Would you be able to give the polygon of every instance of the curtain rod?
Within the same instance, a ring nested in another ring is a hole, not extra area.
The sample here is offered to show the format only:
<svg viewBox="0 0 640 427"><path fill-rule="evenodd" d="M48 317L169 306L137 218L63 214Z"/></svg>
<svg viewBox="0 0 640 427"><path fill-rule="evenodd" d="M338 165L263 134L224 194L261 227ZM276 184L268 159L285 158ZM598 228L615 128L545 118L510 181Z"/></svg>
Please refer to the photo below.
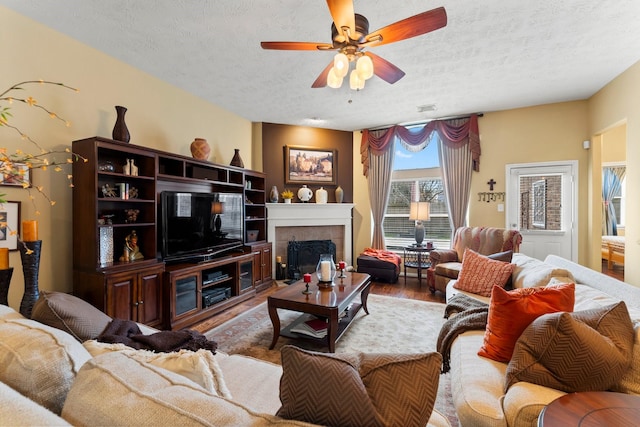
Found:
<svg viewBox="0 0 640 427"><path fill-rule="evenodd" d="M437 118L426 120L415 122L404 124L398 124L386 125L375 128L368 130L374 131L386 129L399 125L400 126L410 127L422 125L426 124L432 121L441 120L450 120L468 118L474 114L465 114L467 115L453 116L445 117L441 118ZM483 113L474 113L479 117L483 117Z"/></svg>

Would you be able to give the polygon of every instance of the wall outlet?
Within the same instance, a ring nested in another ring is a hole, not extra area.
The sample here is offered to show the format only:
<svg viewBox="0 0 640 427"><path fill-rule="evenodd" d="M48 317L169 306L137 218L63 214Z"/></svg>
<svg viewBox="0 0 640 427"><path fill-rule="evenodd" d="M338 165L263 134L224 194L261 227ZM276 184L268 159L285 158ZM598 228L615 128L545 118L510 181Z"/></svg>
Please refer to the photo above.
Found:
<svg viewBox="0 0 640 427"><path fill-rule="evenodd" d="M504 205L503 203L499 203L497 206L498 213L499 212L504 212Z"/></svg>

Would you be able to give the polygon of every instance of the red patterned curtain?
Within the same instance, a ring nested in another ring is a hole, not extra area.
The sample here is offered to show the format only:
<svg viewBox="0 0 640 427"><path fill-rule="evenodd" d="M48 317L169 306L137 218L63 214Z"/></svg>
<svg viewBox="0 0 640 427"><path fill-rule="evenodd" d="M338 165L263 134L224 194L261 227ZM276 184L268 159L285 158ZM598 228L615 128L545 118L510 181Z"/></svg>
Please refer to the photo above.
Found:
<svg viewBox="0 0 640 427"><path fill-rule="evenodd" d="M449 147L453 147L468 144L473 157L473 170L479 171L479 162L481 153L478 126L477 115L473 114L466 120L438 120L427 123L421 130L411 129L397 125L389 128L382 133L376 131L377 136L368 130L363 130L361 145L361 160L364 176L368 176L369 162L369 153L379 155L387 151L392 145L394 135L409 145L417 146L423 144L430 136L432 132L437 131L443 143Z"/></svg>

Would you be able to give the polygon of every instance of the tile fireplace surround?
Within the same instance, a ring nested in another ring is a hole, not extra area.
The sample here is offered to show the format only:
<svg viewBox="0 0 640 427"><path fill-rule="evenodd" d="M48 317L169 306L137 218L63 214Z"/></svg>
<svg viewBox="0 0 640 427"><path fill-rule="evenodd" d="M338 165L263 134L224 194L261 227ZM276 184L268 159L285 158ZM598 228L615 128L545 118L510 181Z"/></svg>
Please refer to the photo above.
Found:
<svg viewBox="0 0 640 427"><path fill-rule="evenodd" d="M343 260L349 265L353 265L352 222L352 210L355 204L347 203L329 203L325 204L307 203L294 203L290 204L278 203L267 203L267 231L268 241L273 244L272 263L275 271L275 258L280 255L285 263L288 241L294 239L299 241L308 240L331 239L336 245L336 262Z"/></svg>

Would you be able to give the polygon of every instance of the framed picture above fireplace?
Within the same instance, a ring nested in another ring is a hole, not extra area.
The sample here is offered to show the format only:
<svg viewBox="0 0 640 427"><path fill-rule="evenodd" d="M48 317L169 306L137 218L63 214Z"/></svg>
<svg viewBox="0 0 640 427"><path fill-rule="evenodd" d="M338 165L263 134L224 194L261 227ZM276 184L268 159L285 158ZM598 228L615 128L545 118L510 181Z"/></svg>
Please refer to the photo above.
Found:
<svg viewBox="0 0 640 427"><path fill-rule="evenodd" d="M284 153L285 177L285 184L324 184L335 185L337 181L337 154L335 149L321 149L305 147L289 146L284 146Z"/></svg>

